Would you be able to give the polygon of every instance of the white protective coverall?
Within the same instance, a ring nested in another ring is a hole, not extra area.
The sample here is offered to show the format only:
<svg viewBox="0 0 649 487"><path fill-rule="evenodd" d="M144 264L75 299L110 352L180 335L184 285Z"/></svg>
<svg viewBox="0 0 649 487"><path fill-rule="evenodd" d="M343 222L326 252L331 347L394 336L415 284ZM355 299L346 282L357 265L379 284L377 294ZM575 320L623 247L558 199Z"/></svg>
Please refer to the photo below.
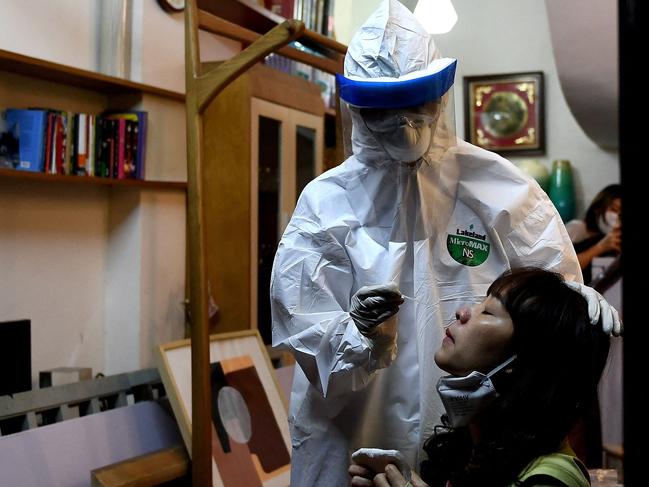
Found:
<svg viewBox="0 0 649 487"><path fill-rule="evenodd" d="M455 138L448 93L428 106L436 120L427 154L413 163L396 160L386 153L385 141L370 129L361 109L351 106L353 155L306 186L278 247L271 280L273 345L290 349L297 361L288 415L293 441L291 487L348 485L349 452L363 446L400 450L411 465L418 466L421 445L432 432L444 410L435 388L442 373L432 359L444 336L444 325L453 319L458 307L483 299L491 282L510 266L536 265L562 273L569 280L581 280L580 266L558 212L538 184L502 157ZM386 0L352 39L345 61L345 76L359 78L400 77L426 70L439 55L431 39L406 8L395 0ZM361 286L395 282L406 299L396 316L396 346L387 346L360 333L349 315L350 299Z"/></svg>

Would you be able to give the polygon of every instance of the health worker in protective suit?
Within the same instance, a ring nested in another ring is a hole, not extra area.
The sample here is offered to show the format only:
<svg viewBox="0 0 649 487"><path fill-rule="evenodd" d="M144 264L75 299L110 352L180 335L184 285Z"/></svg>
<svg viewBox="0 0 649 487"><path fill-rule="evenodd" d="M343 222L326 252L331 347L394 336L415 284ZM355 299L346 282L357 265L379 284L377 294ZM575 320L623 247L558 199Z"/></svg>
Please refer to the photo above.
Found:
<svg viewBox="0 0 649 487"><path fill-rule="evenodd" d="M505 270L518 265L537 265L563 274L567 280L581 280L581 271L571 243L557 211L539 185L500 156L455 139L452 92L456 60L441 57L431 38L406 7L395 0L385 0L353 37L345 58L345 76L338 76L341 98L351 117L351 157L306 185L278 247L271 280L273 344L292 351L297 361L289 411L292 440L292 487L348 485L349 452L363 446L400 450L409 464L418 466L422 442L431 435L444 410L435 388L442 373L432 359L444 336L444 326L453 320L458 307L482 300L490 283Z"/></svg>

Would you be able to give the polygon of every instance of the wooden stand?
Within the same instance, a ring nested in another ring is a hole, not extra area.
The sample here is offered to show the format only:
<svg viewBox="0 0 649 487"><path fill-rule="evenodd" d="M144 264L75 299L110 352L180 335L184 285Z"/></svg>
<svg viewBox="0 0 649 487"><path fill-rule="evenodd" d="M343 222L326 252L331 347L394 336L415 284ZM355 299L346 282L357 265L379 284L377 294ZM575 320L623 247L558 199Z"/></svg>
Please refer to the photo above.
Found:
<svg viewBox="0 0 649 487"><path fill-rule="evenodd" d="M192 458L192 477L194 486L206 486L212 484L211 459L211 408L208 306L203 208L204 204L203 177L202 115L209 104L225 87L251 66L278 48L287 44L299 36L304 29L303 22L288 21L278 26L233 58L204 73L200 60L196 0L191 0L187 3L185 17L185 31L187 138L188 182L188 233L192 351L192 442L190 454Z"/></svg>
<svg viewBox="0 0 649 487"><path fill-rule="evenodd" d="M279 50L305 33L304 23L294 20L287 20L273 28L263 36L248 33L247 48L231 59L215 67L209 67L201 64L198 38L199 29L227 35L222 28L214 27L214 23L224 25L214 15L198 10L196 0L188 0L185 12L185 36L187 135L188 196L189 305L191 320L192 357L192 444L189 452L192 459L192 478L194 486L207 486L212 484L211 459L211 409L208 304L207 262L206 255L205 205L209 195L220 188L209 187L209 194L205 186L205 175L208 170L205 154L207 137L203 137L204 124L203 117L208 107L217 95L240 75L269 54ZM330 59L313 56L312 60L299 59L329 72L336 72L342 69L341 53L346 50L327 38L319 39L317 35L309 33L310 42L321 42L325 50L337 49L338 53ZM240 33L245 30L235 26L234 30ZM315 64L321 61L325 63L320 67ZM285 53L293 55L294 49ZM232 28L233 24L225 27Z"/></svg>

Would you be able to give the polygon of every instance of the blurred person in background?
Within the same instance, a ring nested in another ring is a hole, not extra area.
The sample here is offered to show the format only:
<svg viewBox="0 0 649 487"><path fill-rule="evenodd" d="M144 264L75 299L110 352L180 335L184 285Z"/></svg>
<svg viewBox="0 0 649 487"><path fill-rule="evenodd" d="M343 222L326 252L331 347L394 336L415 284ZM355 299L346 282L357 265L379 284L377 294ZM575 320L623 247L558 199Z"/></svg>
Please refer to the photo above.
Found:
<svg viewBox="0 0 649 487"><path fill-rule="evenodd" d="M620 184L612 184L601 190L592 201L583 220L572 220L566 224L566 229L575 248L582 271L585 283L590 283L595 276L592 275L592 262L595 257L618 256L621 251L622 234L621 230L622 190Z"/></svg>
<svg viewBox="0 0 649 487"><path fill-rule="evenodd" d="M582 270L584 281L603 294L618 281L621 275L621 263L620 259L622 238L621 226L622 194L621 184L613 184L605 187L594 198L588 208L583 220L576 219L567 223L566 228L574 247ZM576 453L589 468L601 467L602 444L619 436L615 432L621 429L620 404L616 404L621 392L617 383L621 381L621 365L613 365L621 361L621 343L614 342L612 348L612 360L604 380L603 393L591 402L591 407L585 411L570 436L571 443ZM621 311L620 302L616 298L620 289L612 294L606 294L606 298ZM604 257L611 259L599 259Z"/></svg>

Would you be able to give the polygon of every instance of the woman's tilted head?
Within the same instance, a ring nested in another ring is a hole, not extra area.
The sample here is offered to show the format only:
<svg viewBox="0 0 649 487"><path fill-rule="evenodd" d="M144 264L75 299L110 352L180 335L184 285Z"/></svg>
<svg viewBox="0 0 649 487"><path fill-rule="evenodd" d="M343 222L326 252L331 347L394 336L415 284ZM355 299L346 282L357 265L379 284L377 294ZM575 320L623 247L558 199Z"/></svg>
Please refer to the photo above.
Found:
<svg viewBox="0 0 649 487"><path fill-rule="evenodd" d="M512 380L523 383L527 387L545 391L549 396L549 401L554 400L558 403L578 407L596 388L608 355L609 336L602 331L601 327L590 323L587 302L579 293L565 285L562 277L558 274L536 268L520 268L505 272L489 287L488 294L497 298L508 312L513 324L512 351L518 358Z"/></svg>
<svg viewBox="0 0 649 487"><path fill-rule="evenodd" d="M610 339L599 324L591 325L586 299L566 285L561 275L537 268L519 268L507 271L491 284L484 302L471 308L458 310L457 319L447 330L447 336L434 358L440 367L454 375L466 375L473 371L487 373L513 355L517 358L504 369L491 377L498 396L474 417L473 424L479 427L479 439L474 446L464 427L432 437L425 446L429 459L422 464L422 472L429 480L431 485L443 485L445 480L451 479L453 485L509 485L533 458L557 451L581 414L596 396L597 386L607 359Z"/></svg>
<svg viewBox="0 0 649 487"><path fill-rule="evenodd" d="M527 369L528 374L534 372L551 374L553 370L565 371L567 366L575 373L598 378L599 370L604 364L608 348L608 336L597 326L591 326L586 301L580 294L566 286L561 275L543 269L528 267L505 271L489 288L487 297L483 302L456 311L456 320L446 328L446 335L439 350L435 354L435 361L442 369L453 375L465 375L473 371L487 373L508 357L516 354L519 359L517 368Z"/></svg>
<svg viewBox="0 0 649 487"><path fill-rule="evenodd" d="M471 307L466 307L457 311L455 321L444 330L446 335L440 347L435 354L435 361L439 367L452 375L459 376L467 375L473 371L487 373L511 354L511 347L514 331L514 326L509 313L499 298L489 294L484 301Z"/></svg>

